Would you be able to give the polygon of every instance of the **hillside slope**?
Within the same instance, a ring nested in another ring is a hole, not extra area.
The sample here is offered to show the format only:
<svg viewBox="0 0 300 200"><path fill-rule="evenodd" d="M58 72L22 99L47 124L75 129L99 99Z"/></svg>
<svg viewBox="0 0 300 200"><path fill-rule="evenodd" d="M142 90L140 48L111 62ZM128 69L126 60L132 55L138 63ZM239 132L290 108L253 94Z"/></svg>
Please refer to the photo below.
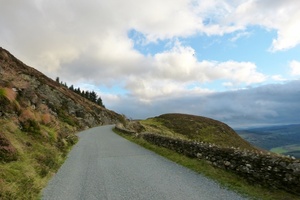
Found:
<svg viewBox="0 0 300 200"><path fill-rule="evenodd" d="M0 47L0 199L35 199L53 173L59 168L72 145L76 143L77 138L74 132L99 125L108 124L113 124L119 121L121 116L114 112L95 104L80 96L36 70L26 65L16 58L6 50Z"/></svg>
<svg viewBox="0 0 300 200"><path fill-rule="evenodd" d="M141 123L146 129L146 131L158 133L164 135L183 139L200 141L208 143L212 143L222 147L234 147L244 149L254 150L255 148L249 143L243 139L231 128L226 124L219 121L204 117L192 115L182 114L165 114L157 117L146 119L148 120L141 121Z"/></svg>

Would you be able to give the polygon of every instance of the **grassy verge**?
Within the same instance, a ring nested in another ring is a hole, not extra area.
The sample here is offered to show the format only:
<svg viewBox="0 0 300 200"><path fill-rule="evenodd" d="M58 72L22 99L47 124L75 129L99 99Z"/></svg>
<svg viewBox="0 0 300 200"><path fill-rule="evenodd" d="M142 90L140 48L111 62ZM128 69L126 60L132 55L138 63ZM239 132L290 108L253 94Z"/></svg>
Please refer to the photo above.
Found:
<svg viewBox="0 0 300 200"><path fill-rule="evenodd" d="M246 180L230 172L214 167L202 160L192 159L177 153L168 149L151 144L146 141L142 139L131 136L126 135L114 130L118 134L127 139L146 148L162 156L167 158L172 161L177 163L199 173L220 183L224 187L237 192L251 199L274 200L293 200L300 199L300 197L291 194L284 191L278 190L272 190L264 188L249 184Z"/></svg>
<svg viewBox="0 0 300 200"><path fill-rule="evenodd" d="M31 200L40 199L40 192L47 184L50 179L63 163L66 157L67 153L71 148L72 144L67 144L64 146L58 146L53 140L53 138L39 135L38 136L23 132L12 122L4 120L0 120L2 130L1 132L11 143L16 149L18 153L17 160L9 162L0 162L0 200ZM46 129L42 127L41 130L45 133L56 132L50 128Z"/></svg>

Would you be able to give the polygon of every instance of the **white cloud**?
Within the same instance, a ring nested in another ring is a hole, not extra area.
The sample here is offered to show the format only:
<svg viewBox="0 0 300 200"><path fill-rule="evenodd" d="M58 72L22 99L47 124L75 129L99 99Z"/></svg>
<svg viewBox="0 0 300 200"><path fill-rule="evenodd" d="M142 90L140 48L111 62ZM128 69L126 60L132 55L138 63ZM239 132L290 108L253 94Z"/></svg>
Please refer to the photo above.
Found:
<svg viewBox="0 0 300 200"><path fill-rule="evenodd" d="M123 80L125 80L126 89L139 99L146 101L150 101L154 99L170 96L176 97L184 94L189 95L193 94L206 93L211 91L201 87L201 84L221 80L225 80L230 81L232 86L240 87L263 82L266 80L266 76L258 72L257 73L256 65L250 62L237 62L233 61L221 62L204 60L199 62L194 55L195 50L190 47L184 46L177 42L174 48L155 55L151 57L147 57L147 61L144 62L143 70L136 76L131 76L131 71L124 72L123 76ZM191 87L191 85L195 86L197 87Z"/></svg>
<svg viewBox="0 0 300 200"><path fill-rule="evenodd" d="M134 0L126 1L113 0L104 2L88 0L84 2L77 0L71 2L55 0L49 1L26 1L17 0L7 1L1 0L0 25L1 44L15 52L24 61L45 71L55 71L65 63L73 61L92 48L98 49L99 59L104 57L108 59L116 57L125 52L136 54L126 32L134 29L144 34L148 41L152 41L191 36L201 32L210 35L221 35L239 30L244 31L248 25L257 25L276 30L278 34L272 45L272 50L276 51L291 48L300 43L300 36L297 32L300 28L299 15L300 2L293 0L282 1L276 0L254 1L256 0L216 1L169 0L165 1L156 0L148 1ZM106 51L100 54L102 50L107 48L112 41L112 51Z"/></svg>
<svg viewBox="0 0 300 200"><path fill-rule="evenodd" d="M231 61L223 62L203 60L204 61L199 61L195 58L194 53L194 49L177 44L175 47L168 51L163 52L155 55L154 58L154 64L157 68L157 72L156 77L180 81L196 81L201 82L212 81L218 79L229 79L234 81L237 83L245 83L247 84L263 82L265 79L264 75L256 71L256 64L249 62L239 62Z"/></svg>
<svg viewBox="0 0 300 200"><path fill-rule="evenodd" d="M239 30L238 37L245 33L247 26L257 25L278 31L278 36L273 43L272 50L282 50L294 47L300 42L299 27L299 11L300 2L293 0L282 1L276 0L257 1L253 0L215 1L168 0L164 1L158 0L147 1L137 0L121 1L117 0L105 1L95 1L91 0L83 1L75 0L71 2L58 0L46 1L41 0L29 1L14 0L10 1L0 0L1 5L0 12L0 41L4 48L11 50L15 55L26 63L37 68L45 73L54 75L67 67L76 66L81 60L82 67L97 71L100 67L103 74L108 74L112 71L141 70L144 63L149 64L147 59L134 49L134 43L127 37L127 32L134 29L142 34L149 42L153 41L192 36L196 34L221 35ZM192 67L179 69L180 59L176 61L178 73L182 73L181 78L186 79L188 73L192 74L195 68L199 68L199 64L191 54L194 49L185 49L180 56ZM165 65L168 59L175 61L170 51L167 58L164 51L156 55L155 60L161 65ZM198 77L201 81L211 79L206 75ZM174 50L173 55L180 54ZM177 76L174 71L172 76ZM72 68L66 71L72 72Z"/></svg>
<svg viewBox="0 0 300 200"><path fill-rule="evenodd" d="M294 47L300 43L300 35L297 34L300 27L299 16L300 18L300 13L298 12L300 8L300 1L294 0L288 0L284 1L280 0L266 0L262 1L256 0L246 0L237 6L234 12L228 15L227 22L233 22L241 26L245 27L251 25L257 25L268 29L272 29L277 31L277 38L273 40L272 45L270 49L273 51L277 51L289 49Z"/></svg>
<svg viewBox="0 0 300 200"><path fill-rule="evenodd" d="M226 87L233 87L235 85L231 82L224 82L222 85Z"/></svg>
<svg viewBox="0 0 300 200"><path fill-rule="evenodd" d="M283 77L281 76L283 75L274 75L270 77L272 78L270 79L277 81L285 81L287 80Z"/></svg>
<svg viewBox="0 0 300 200"><path fill-rule="evenodd" d="M240 39L241 38L245 37L249 37L252 33L248 32L240 32L238 33L233 37L229 40L233 42L234 42Z"/></svg>
<svg viewBox="0 0 300 200"><path fill-rule="evenodd" d="M235 81L237 83L245 83L249 85L249 84L256 83L260 83L266 80L266 76L256 71L256 67L257 68L255 64L250 62L244 62L226 61L228 62L218 63L216 66L216 73L219 73L219 78L227 78L227 79Z"/></svg>
<svg viewBox="0 0 300 200"><path fill-rule="evenodd" d="M32 1L26 2L18 0L6 1L1 0L0 17L0 43L14 53L20 59L46 73L54 72L68 64L73 63L78 60L89 57L94 61L97 60L102 64L116 67L121 64L125 66L137 65L131 61L135 62L142 56L138 52L134 50L132 42L127 36L127 31L134 29L144 34L149 41L154 41L158 39L168 39L181 36L189 36L197 32L202 21L191 9L189 0L172 0L162 1L158 0L148 1L139 1L135 0L125 1L114 0L110 1L95 1L91 0L83 1L75 0L71 2L58 0L48 1Z"/></svg>
<svg viewBox="0 0 300 200"><path fill-rule="evenodd" d="M300 74L300 62L295 60L294 60L290 62L291 75L294 76L299 76Z"/></svg>

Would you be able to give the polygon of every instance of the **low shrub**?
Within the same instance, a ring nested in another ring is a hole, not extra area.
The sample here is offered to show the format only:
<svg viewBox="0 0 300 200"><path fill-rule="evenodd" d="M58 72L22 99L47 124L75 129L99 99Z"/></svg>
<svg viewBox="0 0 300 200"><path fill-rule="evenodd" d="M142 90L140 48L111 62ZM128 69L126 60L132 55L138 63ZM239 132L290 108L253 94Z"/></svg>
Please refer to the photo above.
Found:
<svg viewBox="0 0 300 200"><path fill-rule="evenodd" d="M29 133L33 135L39 135L41 134L41 130L39 125L35 120L29 119L23 122L21 122L22 131L25 132Z"/></svg>
<svg viewBox="0 0 300 200"><path fill-rule="evenodd" d="M18 156L17 155L17 151L11 143L4 137L2 133L0 133L0 161L4 162L8 162L17 160Z"/></svg>

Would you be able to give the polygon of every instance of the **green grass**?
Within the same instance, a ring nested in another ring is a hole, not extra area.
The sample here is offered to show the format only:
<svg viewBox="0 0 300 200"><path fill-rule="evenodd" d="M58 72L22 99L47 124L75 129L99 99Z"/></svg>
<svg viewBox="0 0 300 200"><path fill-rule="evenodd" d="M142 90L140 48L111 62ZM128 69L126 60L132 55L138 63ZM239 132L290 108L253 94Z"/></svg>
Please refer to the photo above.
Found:
<svg viewBox="0 0 300 200"><path fill-rule="evenodd" d="M48 135L50 142L55 143L53 142L57 142L58 134L55 130L54 128L51 128L47 126L43 125L41 125L41 127Z"/></svg>
<svg viewBox="0 0 300 200"><path fill-rule="evenodd" d="M300 157L300 144L295 144L293 145L289 145L273 148L269 151L279 154L288 155L293 156L299 159Z"/></svg>
<svg viewBox="0 0 300 200"><path fill-rule="evenodd" d="M61 120L62 121L72 126L76 126L76 122L75 118L71 117L66 111L60 108L61 109L57 109L57 112L58 116Z"/></svg>
<svg viewBox="0 0 300 200"><path fill-rule="evenodd" d="M4 97L5 95L5 90L2 88L0 88L0 97Z"/></svg>
<svg viewBox="0 0 300 200"><path fill-rule="evenodd" d="M275 147L277 148L273 148L269 151L276 153L281 154L288 152L284 147Z"/></svg>
<svg viewBox="0 0 300 200"><path fill-rule="evenodd" d="M294 145L290 145L284 146L273 148L269 151L273 151L272 152L281 154L290 152L295 151L300 151L300 144L296 144Z"/></svg>
<svg viewBox="0 0 300 200"><path fill-rule="evenodd" d="M293 200L300 199L300 197L280 190L273 190L256 186L250 184L244 179L230 172L212 166L205 161L196 159L189 158L168 149L151 144L146 141L142 139L131 136L126 135L114 130L118 134L125 138L150 150L155 152L160 155L169 159L170 160L186 167L218 182L224 187L237 192L244 196L252 199L273 200Z"/></svg>
<svg viewBox="0 0 300 200"><path fill-rule="evenodd" d="M1 128L2 128L1 132L11 143L17 150L18 154L18 158L16 161L8 162L0 162L0 200L31 200L40 199L40 193L50 179L63 163L66 157L67 153L73 145L69 144L62 149L56 146L53 140L54 129L49 128L45 129L45 127L41 126L41 132L47 132L50 136L37 136L23 132L18 129L17 125L10 121L0 120Z"/></svg>
<svg viewBox="0 0 300 200"><path fill-rule="evenodd" d="M161 121L155 118L148 118L150 119L140 121L141 124L146 128L146 132L150 132L157 133L161 135L168 136L173 138L188 139L188 138L171 130L166 128Z"/></svg>

